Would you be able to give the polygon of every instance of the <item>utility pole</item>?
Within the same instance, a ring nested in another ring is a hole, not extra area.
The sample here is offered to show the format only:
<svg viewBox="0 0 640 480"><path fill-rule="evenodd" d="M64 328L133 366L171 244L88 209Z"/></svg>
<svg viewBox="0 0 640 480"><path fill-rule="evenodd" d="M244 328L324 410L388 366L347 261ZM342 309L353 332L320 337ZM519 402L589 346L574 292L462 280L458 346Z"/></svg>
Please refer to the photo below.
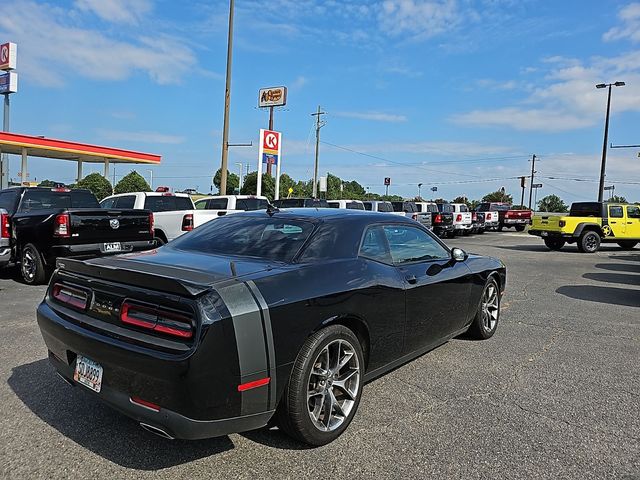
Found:
<svg viewBox="0 0 640 480"><path fill-rule="evenodd" d="M524 207L524 201L526 178L527 177L524 176L520 177L521 183L521 185L522 193L520 206Z"/></svg>
<svg viewBox="0 0 640 480"><path fill-rule="evenodd" d="M317 196L318 184L317 186L318 178L319 156L320 130L325 124L321 119L322 114L323 116L327 112L321 112L320 104L316 113L310 114L316 117L316 135L315 158L314 168L313 185L313 198L318 198Z"/></svg>
<svg viewBox="0 0 640 480"><path fill-rule="evenodd" d="M535 170L535 166L536 154L532 155L532 160L531 179L530 188L529 203L528 207L530 211L532 206L533 186L534 180L534 176L536 172Z"/></svg>
<svg viewBox="0 0 640 480"><path fill-rule="evenodd" d="M224 114L222 148L221 172L220 193L222 195L226 194L227 180L228 154L229 120L229 115L231 95L231 82L232 60L233 27L234 9L234 0L230 0L228 35L228 45L227 54L226 77L225 99Z"/></svg>

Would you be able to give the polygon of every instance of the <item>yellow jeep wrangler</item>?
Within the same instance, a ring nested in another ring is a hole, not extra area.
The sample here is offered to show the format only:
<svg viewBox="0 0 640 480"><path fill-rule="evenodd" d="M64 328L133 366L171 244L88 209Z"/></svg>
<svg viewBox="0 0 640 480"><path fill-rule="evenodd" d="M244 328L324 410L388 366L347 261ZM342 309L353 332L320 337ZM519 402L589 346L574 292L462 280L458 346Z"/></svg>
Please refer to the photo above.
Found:
<svg viewBox="0 0 640 480"><path fill-rule="evenodd" d="M597 251L602 243L616 243L624 249L633 249L640 240L640 205L591 202L572 203L569 215L555 215L544 213L534 215L529 234L542 237L548 249L559 250L567 243L576 243L579 251L585 253L593 253Z"/></svg>

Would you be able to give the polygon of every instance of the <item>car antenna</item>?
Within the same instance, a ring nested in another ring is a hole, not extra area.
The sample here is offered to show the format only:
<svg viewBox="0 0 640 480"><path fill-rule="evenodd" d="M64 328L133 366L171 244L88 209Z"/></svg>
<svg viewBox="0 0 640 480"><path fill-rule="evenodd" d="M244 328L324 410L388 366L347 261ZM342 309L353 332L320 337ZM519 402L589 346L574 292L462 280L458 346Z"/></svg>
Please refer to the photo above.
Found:
<svg viewBox="0 0 640 480"><path fill-rule="evenodd" d="M273 216L274 214L279 212L280 210L274 205L269 201L267 201L267 207L266 212L269 216Z"/></svg>

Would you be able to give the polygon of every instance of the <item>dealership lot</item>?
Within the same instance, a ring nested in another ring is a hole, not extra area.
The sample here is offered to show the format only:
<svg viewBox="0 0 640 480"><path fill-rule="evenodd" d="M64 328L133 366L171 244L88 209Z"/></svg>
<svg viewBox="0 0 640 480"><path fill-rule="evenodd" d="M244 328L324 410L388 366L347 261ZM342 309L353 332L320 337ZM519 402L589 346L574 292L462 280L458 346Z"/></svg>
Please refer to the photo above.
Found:
<svg viewBox="0 0 640 480"><path fill-rule="evenodd" d="M560 252L549 252L539 239L516 233L489 233L447 241L468 251L500 257L508 266L508 282L500 328L493 338L482 343L459 338L367 385L355 421L340 439L325 447L307 450L277 431L258 431L199 442L166 441L141 430L136 423L102 405L79 388L71 388L54 375L33 316L45 287L29 287L15 281L8 272L0 273L0 321L3 331L0 357L0 478L151 478L291 478L322 476L432 478L640 478L640 380L637 365L640 354L640 249L628 252L606 245L596 255L579 254L573 245Z"/></svg>

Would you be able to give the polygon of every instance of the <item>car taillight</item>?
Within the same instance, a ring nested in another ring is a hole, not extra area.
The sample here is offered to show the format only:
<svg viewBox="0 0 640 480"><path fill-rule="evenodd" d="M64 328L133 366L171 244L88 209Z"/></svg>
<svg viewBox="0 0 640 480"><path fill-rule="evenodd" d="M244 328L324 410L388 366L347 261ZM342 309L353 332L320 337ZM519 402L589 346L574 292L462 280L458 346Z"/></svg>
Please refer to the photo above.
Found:
<svg viewBox="0 0 640 480"><path fill-rule="evenodd" d="M418 216L415 212L413 215L412 213L412 219L416 221L418 220Z"/></svg>
<svg viewBox="0 0 640 480"><path fill-rule="evenodd" d="M182 225L182 231L189 231L193 230L194 226L193 219L193 214L185 214L183 218Z"/></svg>
<svg viewBox="0 0 640 480"><path fill-rule="evenodd" d="M512 215L511 212L506 212L505 214L505 218L511 218Z"/></svg>
<svg viewBox="0 0 640 480"><path fill-rule="evenodd" d="M477 214L476 212L472 212L472 221L477 221Z"/></svg>
<svg viewBox="0 0 640 480"><path fill-rule="evenodd" d="M120 319L122 323L166 334L183 338L190 338L194 335L190 318L185 315L176 312L172 312L158 307L142 305L125 301L122 305L120 313Z"/></svg>
<svg viewBox="0 0 640 480"><path fill-rule="evenodd" d="M154 216L152 212L150 212L149 215L149 231L152 236L154 236Z"/></svg>
<svg viewBox="0 0 640 480"><path fill-rule="evenodd" d="M55 217L54 224L54 237L68 238L71 236L70 229L70 218L69 214L59 214Z"/></svg>
<svg viewBox="0 0 640 480"><path fill-rule="evenodd" d="M440 214L436 214L434 217L434 223L441 223L442 221L442 215Z"/></svg>
<svg viewBox="0 0 640 480"><path fill-rule="evenodd" d="M457 214L456 218L456 222L461 222L462 220L462 216L461 214Z"/></svg>
<svg viewBox="0 0 640 480"><path fill-rule="evenodd" d="M10 224L9 215L7 214L1 214L0 217L0 238L10 238Z"/></svg>
<svg viewBox="0 0 640 480"><path fill-rule="evenodd" d="M559 220L558 225L559 223L559 227L561 227L561 228L566 226L566 221L564 220Z"/></svg>
<svg viewBox="0 0 640 480"><path fill-rule="evenodd" d="M88 297L87 292L78 289L57 283L52 286L51 296L57 301L74 307L82 310L86 309Z"/></svg>

